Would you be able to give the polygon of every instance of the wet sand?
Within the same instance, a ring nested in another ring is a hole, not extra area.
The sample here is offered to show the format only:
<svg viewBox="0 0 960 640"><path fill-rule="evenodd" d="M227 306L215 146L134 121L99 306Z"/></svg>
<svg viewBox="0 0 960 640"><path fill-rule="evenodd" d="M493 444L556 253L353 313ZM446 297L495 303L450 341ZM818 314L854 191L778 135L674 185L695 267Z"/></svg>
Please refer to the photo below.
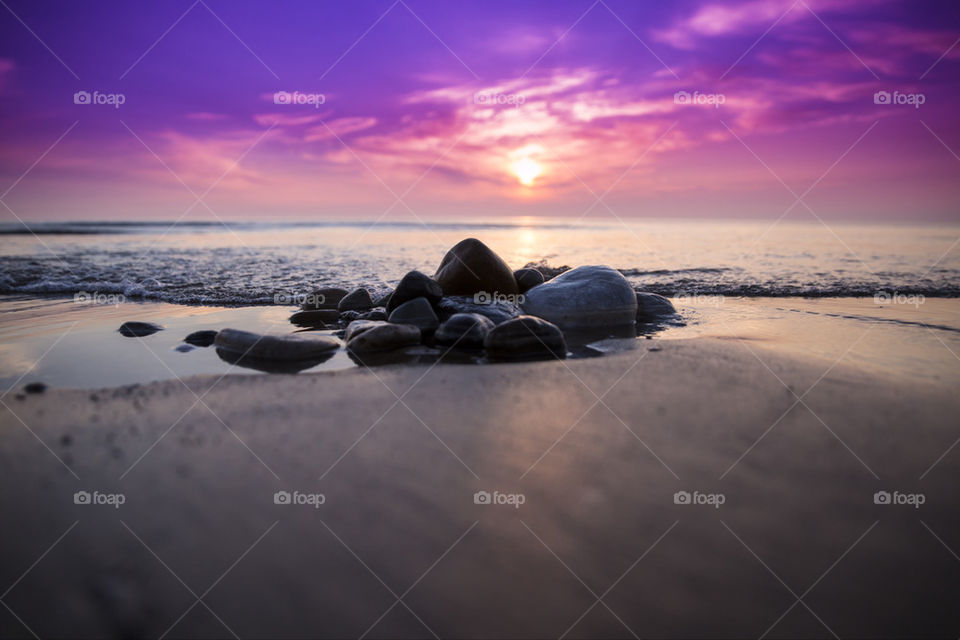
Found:
<svg viewBox="0 0 960 640"><path fill-rule="evenodd" d="M960 630L955 598L960 581L960 517L955 501L960 460L957 386L941 366L934 377L899 373L868 359L785 347L775 340L717 337L636 342L637 349L603 358L508 365L396 366L283 376L200 376L101 391L55 389L18 399L8 394L0 414L4 534L0 636L173 637L886 637L955 636ZM874 503L877 491L888 491L893 502L922 494L923 505ZM77 490L97 500L124 504L73 504ZM486 491L505 504L475 504L477 491ZM277 491L290 491L292 504L275 504Z"/></svg>

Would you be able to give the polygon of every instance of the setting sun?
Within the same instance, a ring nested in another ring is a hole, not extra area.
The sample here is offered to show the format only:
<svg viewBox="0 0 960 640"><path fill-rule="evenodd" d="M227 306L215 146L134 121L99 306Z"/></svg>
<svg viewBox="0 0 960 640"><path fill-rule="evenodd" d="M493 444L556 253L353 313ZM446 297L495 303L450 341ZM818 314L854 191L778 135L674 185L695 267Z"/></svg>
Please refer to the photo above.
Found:
<svg viewBox="0 0 960 640"><path fill-rule="evenodd" d="M524 157L512 163L511 169L523 185L528 186L532 185L533 181L542 173L543 167L536 161L528 157Z"/></svg>

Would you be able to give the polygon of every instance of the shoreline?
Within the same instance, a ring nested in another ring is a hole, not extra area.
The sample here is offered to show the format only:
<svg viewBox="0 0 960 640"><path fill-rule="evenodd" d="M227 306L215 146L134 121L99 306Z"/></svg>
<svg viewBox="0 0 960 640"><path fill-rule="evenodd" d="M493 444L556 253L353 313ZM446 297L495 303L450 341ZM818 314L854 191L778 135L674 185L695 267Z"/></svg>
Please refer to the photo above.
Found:
<svg viewBox="0 0 960 640"><path fill-rule="evenodd" d="M916 634L916 620L901 612L922 610L927 628L942 632L960 625L948 585L960 567L930 531L954 545L956 477L960 456L950 451L960 402L952 387L866 369L851 361L789 354L768 343L704 338L639 341L645 349L593 359L479 366L399 366L278 376L201 376L98 391L55 389L7 402L24 424L4 410L0 454L9 480L1 489L8 515L21 531L0 550L12 582L60 536L64 537L11 591L5 603L38 635L217 635L363 635L525 637L562 636L758 636L774 624L774 635L892 636ZM877 491L925 495L922 508L874 503ZM125 496L121 506L72 503L76 491ZM799 593L826 577L805 601L824 625L799 605L777 622L795 600L778 579ZM477 491L524 496L522 504L474 504ZM320 505L274 503L277 491L324 496ZM721 506L674 503L677 492L725 497ZM3 619L4 636L29 635L14 618ZM68 603L55 618L43 615L49 601ZM185 585L199 594L214 586L198 606ZM604 604L590 607L615 582Z"/></svg>

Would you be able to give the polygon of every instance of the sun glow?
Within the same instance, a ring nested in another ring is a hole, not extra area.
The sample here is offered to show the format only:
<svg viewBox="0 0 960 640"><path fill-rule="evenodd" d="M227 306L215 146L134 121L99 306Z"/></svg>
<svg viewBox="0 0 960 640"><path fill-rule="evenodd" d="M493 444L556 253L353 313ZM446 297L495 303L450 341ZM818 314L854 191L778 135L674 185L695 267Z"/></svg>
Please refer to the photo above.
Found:
<svg viewBox="0 0 960 640"><path fill-rule="evenodd" d="M542 173L543 169L542 165L529 157L523 157L514 162L511 166L511 169L521 183L526 186L531 186L534 180Z"/></svg>

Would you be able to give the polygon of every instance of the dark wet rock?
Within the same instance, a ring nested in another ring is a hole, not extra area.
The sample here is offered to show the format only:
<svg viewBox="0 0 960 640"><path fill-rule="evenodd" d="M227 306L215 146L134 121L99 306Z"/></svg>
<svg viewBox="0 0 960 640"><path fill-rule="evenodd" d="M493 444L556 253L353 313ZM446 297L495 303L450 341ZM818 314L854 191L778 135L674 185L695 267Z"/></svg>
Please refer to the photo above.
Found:
<svg viewBox="0 0 960 640"><path fill-rule="evenodd" d="M350 323L347 327L344 333L344 340L349 342L349 340L363 332L376 326L386 324L386 321L361 320L357 320Z"/></svg>
<svg viewBox="0 0 960 640"><path fill-rule="evenodd" d="M528 291L521 306L525 313L539 317L554 323L565 330L591 329L632 325L636 322L637 306L637 297L629 282L617 271L607 266L582 266L565 272L549 281Z"/></svg>
<svg viewBox="0 0 960 640"><path fill-rule="evenodd" d="M343 324L348 324L351 322L360 318L362 314L359 311L352 310L346 311L339 312L339 322Z"/></svg>
<svg viewBox="0 0 960 640"><path fill-rule="evenodd" d="M335 324L339 321L340 313L335 309L322 309L318 310L301 311L293 314L290 318L290 322L295 325L300 327L317 328L323 328L331 324Z"/></svg>
<svg viewBox="0 0 960 640"><path fill-rule="evenodd" d="M348 327L347 349L354 353L362 353L397 349L420 344L421 336L420 329L414 326L387 322L369 321L356 321ZM359 322L370 323L355 327Z"/></svg>
<svg viewBox="0 0 960 640"><path fill-rule="evenodd" d="M437 330L435 334L435 340L437 344L452 346L468 349L483 348L485 338L495 325L490 319L485 316L474 313L458 313L447 319Z"/></svg>
<svg viewBox="0 0 960 640"><path fill-rule="evenodd" d="M479 240L472 238L468 238L458 243L448 251L442 260L434 278L440 285L445 295L472 295L479 292L510 294L518 293L517 284L511 269L500 257Z"/></svg>
<svg viewBox="0 0 960 640"><path fill-rule="evenodd" d="M155 323L134 321L123 322L118 331L125 337L146 337L164 329L164 327Z"/></svg>
<svg viewBox="0 0 960 640"><path fill-rule="evenodd" d="M37 381L26 384L23 388L24 392L28 394L39 394L44 393L47 388L46 384L42 382Z"/></svg>
<svg viewBox="0 0 960 640"><path fill-rule="evenodd" d="M179 345L174 348L175 351L185 353L193 350L197 348L192 345L183 343Z"/></svg>
<svg viewBox="0 0 960 640"><path fill-rule="evenodd" d="M438 313L441 319L445 320L458 313L474 313L482 315L490 319L495 324L499 324L522 314L521 310L517 305L510 302L503 302L477 303L475 296L449 296L442 299L437 305Z"/></svg>
<svg viewBox="0 0 960 640"><path fill-rule="evenodd" d="M390 290L375 299L374 302L375 307L386 307L393 293L393 290Z"/></svg>
<svg viewBox="0 0 960 640"><path fill-rule="evenodd" d="M268 373L291 374L314 367L332 358L337 350L331 350L324 354L317 356L303 359L287 360L257 357L218 347L215 353L224 361L233 365Z"/></svg>
<svg viewBox="0 0 960 640"><path fill-rule="evenodd" d="M193 332L186 336L183 341L188 344L200 347L207 347L213 344L217 334L217 331L211 330L203 330Z"/></svg>
<svg viewBox="0 0 960 640"><path fill-rule="evenodd" d="M384 308L375 308L365 313L359 314L359 319L378 320L387 320L388 316Z"/></svg>
<svg viewBox="0 0 960 640"><path fill-rule="evenodd" d="M333 337L303 334L264 335L233 329L224 329L219 332L215 341L216 348L238 353L247 357L268 360L304 360L323 357L330 352L335 351L341 344Z"/></svg>
<svg viewBox="0 0 960 640"><path fill-rule="evenodd" d="M429 332L435 330L439 324L439 320L430 303L426 298L420 297L405 302L394 309L389 316L389 322L399 324L413 325L425 332Z"/></svg>
<svg viewBox="0 0 960 640"><path fill-rule="evenodd" d="M358 288L351 292L340 300L338 306L338 310L342 312L347 311L363 311L371 309L375 306L369 292L363 288Z"/></svg>
<svg viewBox="0 0 960 640"><path fill-rule="evenodd" d="M403 277L391 296L386 306L386 310L388 314L402 304L415 298L424 297L432 304L438 302L443 295L440 285L433 279L419 271L411 271Z"/></svg>
<svg viewBox="0 0 960 640"><path fill-rule="evenodd" d="M349 293L345 289L334 287L328 287L315 290L308 295L301 305L301 309L306 310L332 309L337 310L340 301Z"/></svg>
<svg viewBox="0 0 960 640"><path fill-rule="evenodd" d="M567 349L563 334L557 326L549 322L533 316L521 316L498 325L488 333L484 344L488 357L495 360L517 360L551 358L561 359L566 357Z"/></svg>
<svg viewBox="0 0 960 640"><path fill-rule="evenodd" d="M525 268L514 271L514 276L520 293L523 293L545 281L544 275L536 269L530 268Z"/></svg>
<svg viewBox="0 0 960 640"><path fill-rule="evenodd" d="M645 292L636 292L636 296L638 305L636 318L638 322L656 322L671 318L676 315L676 311L670 300L663 296L658 294Z"/></svg>

